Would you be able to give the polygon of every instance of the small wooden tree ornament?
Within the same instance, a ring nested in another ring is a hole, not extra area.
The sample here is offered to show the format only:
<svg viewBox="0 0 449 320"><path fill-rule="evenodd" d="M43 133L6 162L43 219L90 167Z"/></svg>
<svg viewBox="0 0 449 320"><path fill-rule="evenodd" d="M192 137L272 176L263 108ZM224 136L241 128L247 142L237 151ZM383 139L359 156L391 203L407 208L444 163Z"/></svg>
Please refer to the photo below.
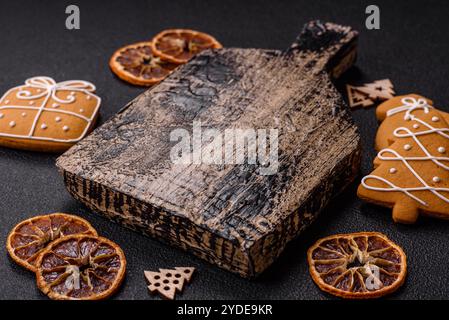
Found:
<svg viewBox="0 0 449 320"><path fill-rule="evenodd" d="M371 83L364 84L363 86L356 86L346 85L348 100L350 107L354 108L359 106L366 107L373 105L375 101L381 101L390 99L394 97L395 93L394 89L392 82L388 79L384 79L382 80L378 80Z"/></svg>
<svg viewBox="0 0 449 320"><path fill-rule="evenodd" d="M182 292L185 283L190 281L195 268L191 267L177 267L174 269L159 269L159 272L149 271L144 271L145 276L149 284L148 288L152 294L157 293L166 299L173 300L175 297L176 291Z"/></svg>
<svg viewBox="0 0 449 320"><path fill-rule="evenodd" d="M359 87L355 87L356 90L365 94L372 100L387 100L393 98L395 94L394 88L392 82L388 79L384 79L382 80L378 80L371 83L365 84Z"/></svg>
<svg viewBox="0 0 449 320"><path fill-rule="evenodd" d="M351 86L352 85L348 85L346 86L349 105L351 108L360 107L358 106L366 107L370 106L374 104L374 101L370 99L368 95L357 90L357 87Z"/></svg>

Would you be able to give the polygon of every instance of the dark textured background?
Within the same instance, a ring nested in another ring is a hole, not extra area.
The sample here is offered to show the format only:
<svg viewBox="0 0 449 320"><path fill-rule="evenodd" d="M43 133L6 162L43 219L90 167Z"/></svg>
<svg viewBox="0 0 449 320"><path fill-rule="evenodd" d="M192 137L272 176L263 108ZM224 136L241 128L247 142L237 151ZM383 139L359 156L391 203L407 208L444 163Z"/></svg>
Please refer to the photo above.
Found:
<svg viewBox="0 0 449 320"><path fill-rule="evenodd" d="M102 99L101 122L106 120L145 89L130 86L114 77L108 68L108 59L114 50L129 43L145 40L165 28L184 27L201 30L212 34L227 47L287 48L306 21L317 18L350 25L360 31L358 63L338 82L339 86L346 82L357 83L386 78L392 79L398 94L417 92L433 99L438 107L448 110L449 48L447 16L449 7L445 1L374 1L381 8L381 30L365 30L365 7L370 3L355 1L219 1L80 1L13 1L0 2L0 92L20 84L30 76L47 75L59 80L83 79L94 82ZM85 209L69 196L54 165L57 156L0 148L0 240L2 248L10 228L20 221L38 214L60 211L77 214L90 220L99 233L118 243L124 250L128 260L127 279L115 299L149 299L142 270L154 270L161 267L194 266L198 271L193 282L179 299L327 299L332 297L320 292L309 277L305 251L318 238L336 233L370 230L383 232L403 247L408 256L409 274L405 285L391 299L438 299L449 298L447 267L449 262L449 222L423 218L414 226L393 225L389 210L364 204L355 197L356 183L329 206L314 225L300 238L292 242L274 265L255 281L245 280L184 253L116 225ZM0 299L46 299L34 286L34 275L13 264L3 248L0 252ZM369 173L374 155L373 142L377 126L373 108L352 112L362 135L364 151L362 174ZM72 3L79 4L81 11L81 30L69 31L65 29L65 7Z"/></svg>

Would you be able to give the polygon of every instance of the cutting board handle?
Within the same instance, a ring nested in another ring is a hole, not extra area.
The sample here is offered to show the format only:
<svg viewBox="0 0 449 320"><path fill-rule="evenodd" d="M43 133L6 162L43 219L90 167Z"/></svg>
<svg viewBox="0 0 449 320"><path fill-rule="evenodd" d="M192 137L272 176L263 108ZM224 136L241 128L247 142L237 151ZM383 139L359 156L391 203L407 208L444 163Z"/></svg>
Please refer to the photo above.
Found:
<svg viewBox="0 0 449 320"><path fill-rule="evenodd" d="M332 78L337 78L353 65L357 56L357 44L358 32L348 26L344 26L329 22L323 22L316 20L305 24L302 31L290 48L286 52L286 54L303 59L307 58L316 63L315 67L328 71Z"/></svg>

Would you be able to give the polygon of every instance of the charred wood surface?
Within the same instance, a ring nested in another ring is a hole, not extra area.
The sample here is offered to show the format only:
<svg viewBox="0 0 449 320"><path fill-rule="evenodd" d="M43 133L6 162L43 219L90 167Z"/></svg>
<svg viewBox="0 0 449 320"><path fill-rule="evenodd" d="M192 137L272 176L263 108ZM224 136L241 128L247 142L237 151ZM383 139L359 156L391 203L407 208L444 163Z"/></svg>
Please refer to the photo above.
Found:
<svg viewBox="0 0 449 320"><path fill-rule="evenodd" d="M60 157L57 162L69 192L88 207L120 223L190 252L212 263L245 277L254 277L268 267L280 254L288 242L299 235L315 218L322 208L354 178L360 164L360 141L357 129L343 100L332 84L331 77L337 77L354 62L357 34L347 27L317 21L308 23L294 44L286 51L230 48L204 52L179 69L158 85L145 92L125 107L122 111ZM279 169L274 175L259 175L259 165L247 164L227 165L194 164L178 165L170 161L170 151L174 144L170 139L170 131L183 127L191 132L193 121L200 121L204 127L217 129L220 133L229 128L279 129Z"/></svg>

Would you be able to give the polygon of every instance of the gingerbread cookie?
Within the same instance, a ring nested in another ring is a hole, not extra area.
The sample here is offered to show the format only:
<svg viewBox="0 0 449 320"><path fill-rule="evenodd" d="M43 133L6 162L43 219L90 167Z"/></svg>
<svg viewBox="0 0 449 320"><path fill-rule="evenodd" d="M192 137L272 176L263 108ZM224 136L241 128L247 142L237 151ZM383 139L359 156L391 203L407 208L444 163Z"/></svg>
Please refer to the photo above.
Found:
<svg viewBox="0 0 449 320"><path fill-rule="evenodd" d="M393 208L393 221L404 223L414 223L420 213L432 216L449 219L449 114L440 111L432 106L432 101L418 95L412 94L404 96L399 96L389 100L378 107L376 112L378 120L383 121L379 128L376 138L376 148L379 152L374 161L374 171L369 175L363 178L358 189L358 196L366 201Z"/></svg>
<svg viewBox="0 0 449 320"><path fill-rule="evenodd" d="M92 83L80 80L67 81L56 83L51 77L34 77L26 80L24 85L13 88L6 92L0 100L0 146L29 150L53 152L64 151L87 135L92 129L97 118L101 99L94 93L96 88Z"/></svg>

